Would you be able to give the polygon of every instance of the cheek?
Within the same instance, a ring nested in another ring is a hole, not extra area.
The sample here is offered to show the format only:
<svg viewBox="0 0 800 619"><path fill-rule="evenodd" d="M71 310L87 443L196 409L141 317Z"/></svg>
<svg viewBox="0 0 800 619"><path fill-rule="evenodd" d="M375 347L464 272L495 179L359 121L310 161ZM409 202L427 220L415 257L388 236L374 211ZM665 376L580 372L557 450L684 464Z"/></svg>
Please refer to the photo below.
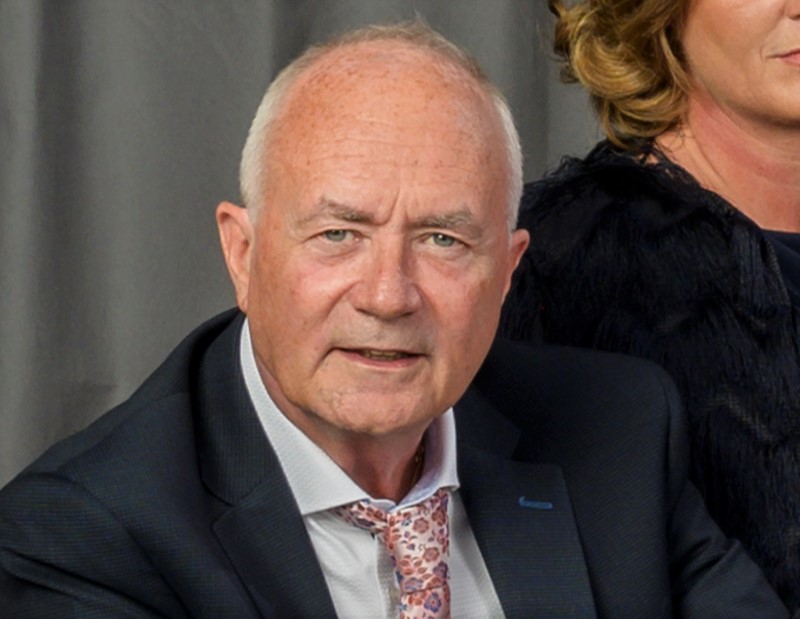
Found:
<svg viewBox="0 0 800 619"><path fill-rule="evenodd" d="M282 259L274 252L261 254L254 262L249 293L249 310L248 315L251 321L260 323L270 346L282 347L287 343L296 342L306 331L310 322L309 313L314 308L305 298L303 283L305 279L292 266L292 261Z"/></svg>
<svg viewBox="0 0 800 619"><path fill-rule="evenodd" d="M263 301L271 315L276 317L280 332L277 337L296 342L304 342L314 349L323 345L331 331L346 318L346 304L342 302L353 283L355 269L327 265L300 252L293 252L280 264L264 266L273 269L269 274L274 285L265 287Z"/></svg>
<svg viewBox="0 0 800 619"><path fill-rule="evenodd" d="M430 284L426 288L426 295L437 316L438 326L446 332L452 333L451 337L473 339L476 335L488 332L494 333L502 302L504 283L498 271L493 268L476 268L467 274L456 272L445 274L439 272L429 279Z"/></svg>
<svg viewBox="0 0 800 619"><path fill-rule="evenodd" d="M306 262L298 259L287 273L286 281L290 297L295 305L294 309L299 312L312 311L321 311L328 308L338 300L351 284L352 272L342 268L333 268L323 265L316 261Z"/></svg>
<svg viewBox="0 0 800 619"><path fill-rule="evenodd" d="M780 17L775 11L774 7L766 7L764 1L748 0L731 6L714 8L710 5L697 10L687 27L683 43L685 51L694 72L705 75L710 79L718 82L723 85L742 76L742 72L753 68L760 69L761 56Z"/></svg>

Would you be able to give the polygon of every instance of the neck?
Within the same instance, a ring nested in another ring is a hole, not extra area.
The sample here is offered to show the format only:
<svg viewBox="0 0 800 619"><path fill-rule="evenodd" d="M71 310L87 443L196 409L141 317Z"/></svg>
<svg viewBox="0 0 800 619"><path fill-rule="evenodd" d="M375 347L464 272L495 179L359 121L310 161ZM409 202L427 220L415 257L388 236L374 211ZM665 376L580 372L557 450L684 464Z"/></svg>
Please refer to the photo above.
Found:
<svg viewBox="0 0 800 619"><path fill-rule="evenodd" d="M374 498L387 499L398 502L406 496L421 475L423 451L422 446L423 437L427 427L415 428L384 435L357 433L333 427L317 418L287 414L288 418L313 441L361 488Z"/></svg>
<svg viewBox="0 0 800 619"><path fill-rule="evenodd" d="M348 441L349 445L338 445L339 449L326 450L331 457L355 482L371 496L399 502L405 497L421 476L424 454L422 446L422 435L401 443L394 439L384 442L371 437Z"/></svg>
<svg viewBox="0 0 800 619"><path fill-rule="evenodd" d="M701 95L691 97L684 122L676 129L664 134L657 139L658 146L670 159L685 169L704 187L720 195L763 228L795 232L800 231L800 127L761 119L745 118L721 107Z"/></svg>

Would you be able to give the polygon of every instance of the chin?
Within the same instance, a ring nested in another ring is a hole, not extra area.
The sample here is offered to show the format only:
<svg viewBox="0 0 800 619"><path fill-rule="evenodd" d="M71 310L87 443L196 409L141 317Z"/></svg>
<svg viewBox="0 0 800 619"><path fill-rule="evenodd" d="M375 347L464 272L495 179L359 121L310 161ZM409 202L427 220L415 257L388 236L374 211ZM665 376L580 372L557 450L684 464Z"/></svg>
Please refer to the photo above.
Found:
<svg viewBox="0 0 800 619"><path fill-rule="evenodd" d="M385 436L404 431L415 430L426 427L439 414L443 413L447 406L437 413L433 413L429 410L422 410L417 406L394 408L381 403L379 398L367 398L367 402L345 405L329 415L321 415L329 424L347 432L378 437Z"/></svg>

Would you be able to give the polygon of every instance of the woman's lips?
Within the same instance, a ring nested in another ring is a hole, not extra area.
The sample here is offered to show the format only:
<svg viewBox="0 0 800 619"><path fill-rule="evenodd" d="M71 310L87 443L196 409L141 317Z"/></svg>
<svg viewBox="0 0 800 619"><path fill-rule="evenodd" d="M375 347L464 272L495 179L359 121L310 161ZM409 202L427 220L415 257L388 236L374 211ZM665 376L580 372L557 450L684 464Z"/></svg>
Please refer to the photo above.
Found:
<svg viewBox="0 0 800 619"><path fill-rule="evenodd" d="M776 59L777 58L786 62L792 64L800 65L800 49L796 49L788 52L783 53L776 55Z"/></svg>

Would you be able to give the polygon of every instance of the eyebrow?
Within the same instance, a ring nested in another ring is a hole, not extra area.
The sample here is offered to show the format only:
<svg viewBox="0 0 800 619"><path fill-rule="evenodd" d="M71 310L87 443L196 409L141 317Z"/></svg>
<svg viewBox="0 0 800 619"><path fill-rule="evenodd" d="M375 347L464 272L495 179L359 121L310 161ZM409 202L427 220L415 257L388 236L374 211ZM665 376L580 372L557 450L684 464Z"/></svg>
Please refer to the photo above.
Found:
<svg viewBox="0 0 800 619"><path fill-rule="evenodd" d="M418 228L438 228L447 229L468 228L474 226L474 218L471 212L467 210L454 211L454 212L420 218L413 221L412 226Z"/></svg>
<svg viewBox="0 0 800 619"><path fill-rule="evenodd" d="M479 228L475 223L473 213L466 209L461 209L446 213L421 217L411 221L411 229L436 228L448 230L464 229L468 232L477 233ZM341 203L323 197L317 204L312 214L302 220L304 224L323 216L329 216L348 223L374 224L374 218L372 213Z"/></svg>
<svg viewBox="0 0 800 619"><path fill-rule="evenodd" d="M345 222L370 224L374 222L372 215L367 212L323 197L316 205L312 213L301 220L303 224L308 223L320 217L329 216Z"/></svg>

